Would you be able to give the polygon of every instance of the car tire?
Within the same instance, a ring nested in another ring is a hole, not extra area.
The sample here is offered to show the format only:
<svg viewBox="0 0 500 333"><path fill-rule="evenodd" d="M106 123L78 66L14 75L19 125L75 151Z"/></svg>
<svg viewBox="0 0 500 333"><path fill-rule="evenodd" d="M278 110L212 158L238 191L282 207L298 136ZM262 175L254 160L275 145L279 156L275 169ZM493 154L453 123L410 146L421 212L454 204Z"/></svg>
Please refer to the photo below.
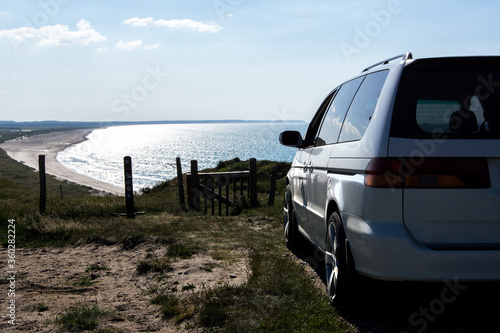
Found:
<svg viewBox="0 0 500 333"><path fill-rule="evenodd" d="M284 199L284 232L285 242L288 248L292 249L296 248L300 241L300 237L296 221L294 209L293 210L292 197L291 187L289 184L286 188Z"/></svg>
<svg viewBox="0 0 500 333"><path fill-rule="evenodd" d="M355 286L356 274L352 265L352 260L347 261L350 255L346 239L346 236L339 211L331 213L328 224L327 234L325 244L325 259L326 281L327 290L330 302L335 307L344 309L349 308L351 304L355 301Z"/></svg>

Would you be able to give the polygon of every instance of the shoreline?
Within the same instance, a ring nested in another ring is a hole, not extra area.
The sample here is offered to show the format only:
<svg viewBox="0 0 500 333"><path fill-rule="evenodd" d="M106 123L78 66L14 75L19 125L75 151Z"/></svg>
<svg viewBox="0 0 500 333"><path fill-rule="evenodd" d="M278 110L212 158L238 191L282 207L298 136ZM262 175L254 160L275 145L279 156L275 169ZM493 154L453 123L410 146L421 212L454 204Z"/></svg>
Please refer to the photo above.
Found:
<svg viewBox="0 0 500 333"><path fill-rule="evenodd" d="M122 196L124 195L124 189L120 187L97 180L75 172L67 168L57 160L57 154L61 151L75 144L85 141L87 137L94 129L75 129L77 130L58 131L10 140L0 144L0 148L6 151L7 155L13 159L38 171L38 155L45 154L45 163L46 173L54 176L59 179L66 180L73 183L90 187L95 190Z"/></svg>

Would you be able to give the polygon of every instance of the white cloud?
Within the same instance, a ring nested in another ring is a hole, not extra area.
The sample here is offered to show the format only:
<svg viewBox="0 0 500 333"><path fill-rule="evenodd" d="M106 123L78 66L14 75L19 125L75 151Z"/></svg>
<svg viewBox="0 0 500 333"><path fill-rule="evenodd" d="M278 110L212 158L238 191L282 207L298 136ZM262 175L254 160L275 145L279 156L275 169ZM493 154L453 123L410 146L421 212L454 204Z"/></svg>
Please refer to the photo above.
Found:
<svg viewBox="0 0 500 333"><path fill-rule="evenodd" d="M37 34L37 29L29 27L21 27L19 28L7 30L0 30L0 38L10 38L15 40L16 41L21 41L25 39L28 39L35 38Z"/></svg>
<svg viewBox="0 0 500 333"><path fill-rule="evenodd" d="M132 25L138 27L144 27L149 25L153 23L153 21L154 21L152 17L146 18L141 18L135 17L123 21L123 23Z"/></svg>
<svg viewBox="0 0 500 333"><path fill-rule="evenodd" d="M80 29L78 30L92 30L90 22L86 20L82 19L75 25Z"/></svg>
<svg viewBox="0 0 500 333"><path fill-rule="evenodd" d="M137 41L125 42L121 41L117 42L116 47L115 45L115 50L124 51L131 51L137 49L142 48L142 40L135 40Z"/></svg>
<svg viewBox="0 0 500 333"><path fill-rule="evenodd" d="M37 29L32 27L23 27L7 30L0 30L0 38L10 38L20 42L27 39L39 39L38 45L41 46L72 45L70 44L85 45L105 41L106 37L103 36L98 32L92 28L90 22L83 19L76 24L78 29L74 31L71 31L68 26L59 24L43 26Z"/></svg>
<svg viewBox="0 0 500 333"><path fill-rule="evenodd" d="M143 45L143 41L141 40L137 40L128 42L121 41L117 42L115 46L115 50L120 51L131 51L139 49L150 50L154 50L160 47L160 44ZM107 48L103 49L99 49L98 52L104 52L108 50Z"/></svg>
<svg viewBox="0 0 500 333"><path fill-rule="evenodd" d="M149 45L145 45L144 47L144 50L154 50L159 48L160 46L160 44L153 44Z"/></svg>
<svg viewBox="0 0 500 333"><path fill-rule="evenodd" d="M189 19L184 19L178 20L180 19L166 20L161 19L154 22L155 26L167 27L177 29L187 28L199 32L217 32L222 29L219 25L211 25Z"/></svg>
<svg viewBox="0 0 500 333"><path fill-rule="evenodd" d="M190 19L179 19L165 20L163 19L155 20L151 17L145 18L141 18L135 17L122 21L126 24L129 24L138 27L145 27L150 25L154 25L156 27L166 27L174 29L189 29L193 31L200 32L210 32L212 33L220 31L223 28L218 25L213 25L204 23L199 21L195 21Z"/></svg>

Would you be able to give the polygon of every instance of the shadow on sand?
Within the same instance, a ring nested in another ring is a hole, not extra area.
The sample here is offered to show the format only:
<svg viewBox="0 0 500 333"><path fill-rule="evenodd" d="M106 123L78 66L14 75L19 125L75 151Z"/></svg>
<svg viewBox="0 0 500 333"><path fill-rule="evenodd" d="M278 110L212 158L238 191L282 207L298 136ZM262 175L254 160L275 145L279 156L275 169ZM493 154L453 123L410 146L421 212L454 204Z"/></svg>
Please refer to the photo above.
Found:
<svg viewBox="0 0 500 333"><path fill-rule="evenodd" d="M338 311L340 315L363 332L500 332L500 282L477 283L464 282L451 279L436 283L398 282L388 282L360 277L360 297L351 309ZM305 241L304 245L299 249L292 250L293 254L305 262L312 268L325 284L325 275L324 262L320 253Z"/></svg>

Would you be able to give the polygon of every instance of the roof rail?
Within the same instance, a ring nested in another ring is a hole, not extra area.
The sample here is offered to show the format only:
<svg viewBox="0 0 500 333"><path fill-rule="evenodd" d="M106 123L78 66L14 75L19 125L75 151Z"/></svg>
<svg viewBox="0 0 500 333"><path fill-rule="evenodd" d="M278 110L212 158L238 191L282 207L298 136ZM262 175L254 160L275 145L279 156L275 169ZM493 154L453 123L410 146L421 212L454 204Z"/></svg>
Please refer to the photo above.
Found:
<svg viewBox="0 0 500 333"><path fill-rule="evenodd" d="M406 60L413 59L412 53L410 52L406 52L408 53L398 55L388 59L384 60L366 68L361 72L363 72L380 65L387 64L391 61L397 59Z"/></svg>

